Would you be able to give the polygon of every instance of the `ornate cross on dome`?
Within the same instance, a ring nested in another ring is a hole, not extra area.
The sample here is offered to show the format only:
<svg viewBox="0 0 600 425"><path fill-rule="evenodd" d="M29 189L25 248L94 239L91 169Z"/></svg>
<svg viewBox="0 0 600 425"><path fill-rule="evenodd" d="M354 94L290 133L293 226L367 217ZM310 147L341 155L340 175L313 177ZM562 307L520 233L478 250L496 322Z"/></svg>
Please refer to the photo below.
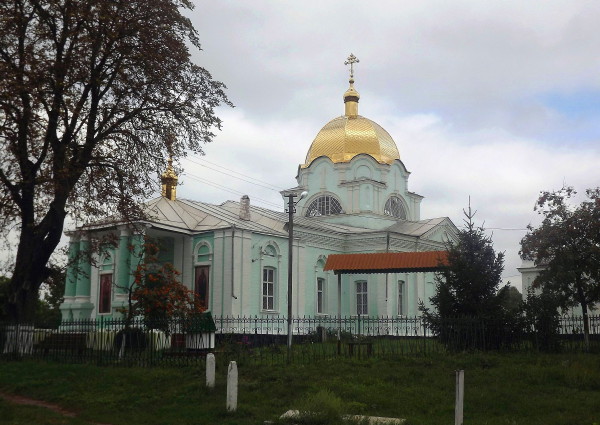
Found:
<svg viewBox="0 0 600 425"><path fill-rule="evenodd" d="M350 55L344 63L346 65L350 65L350 78L353 79L353 64L358 63L359 63L359 59L357 58L351 53Z"/></svg>

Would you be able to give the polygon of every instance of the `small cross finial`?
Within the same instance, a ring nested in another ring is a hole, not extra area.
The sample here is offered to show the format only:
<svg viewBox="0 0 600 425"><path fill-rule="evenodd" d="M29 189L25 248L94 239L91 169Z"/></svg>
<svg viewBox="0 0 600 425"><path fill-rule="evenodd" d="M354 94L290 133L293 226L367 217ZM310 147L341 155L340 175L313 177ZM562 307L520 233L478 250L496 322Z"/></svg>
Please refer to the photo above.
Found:
<svg viewBox="0 0 600 425"><path fill-rule="evenodd" d="M355 63L359 63L359 59L351 53L350 55L344 63L346 65L350 65L350 78L353 79L353 66Z"/></svg>

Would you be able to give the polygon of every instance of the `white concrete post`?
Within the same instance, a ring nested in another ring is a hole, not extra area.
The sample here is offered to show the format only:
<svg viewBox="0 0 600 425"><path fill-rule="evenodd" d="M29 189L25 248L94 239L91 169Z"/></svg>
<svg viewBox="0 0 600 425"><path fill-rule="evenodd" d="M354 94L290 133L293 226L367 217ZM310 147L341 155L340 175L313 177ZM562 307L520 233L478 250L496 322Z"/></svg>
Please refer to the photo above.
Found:
<svg viewBox="0 0 600 425"><path fill-rule="evenodd" d="M228 411L237 411L238 380L238 373L237 366L235 361L231 361L228 368L227 385L227 392L226 407Z"/></svg>
<svg viewBox="0 0 600 425"><path fill-rule="evenodd" d="M215 357L213 353L208 353L206 359L206 386L209 388L214 388L215 386Z"/></svg>
<svg viewBox="0 0 600 425"><path fill-rule="evenodd" d="M464 370L456 370L456 391L455 414L455 425L463 425L463 415L464 393Z"/></svg>

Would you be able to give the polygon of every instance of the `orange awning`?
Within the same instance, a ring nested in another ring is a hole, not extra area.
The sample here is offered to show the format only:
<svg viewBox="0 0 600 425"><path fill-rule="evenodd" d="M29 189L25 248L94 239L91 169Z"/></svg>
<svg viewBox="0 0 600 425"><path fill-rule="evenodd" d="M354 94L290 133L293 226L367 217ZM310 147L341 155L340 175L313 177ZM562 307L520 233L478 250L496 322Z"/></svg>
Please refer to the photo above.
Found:
<svg viewBox="0 0 600 425"><path fill-rule="evenodd" d="M347 254L330 254L327 259L324 269L325 271L332 270L335 274L382 273L427 272L439 270L448 265L448 251L425 251L427 252L373 253Z"/></svg>

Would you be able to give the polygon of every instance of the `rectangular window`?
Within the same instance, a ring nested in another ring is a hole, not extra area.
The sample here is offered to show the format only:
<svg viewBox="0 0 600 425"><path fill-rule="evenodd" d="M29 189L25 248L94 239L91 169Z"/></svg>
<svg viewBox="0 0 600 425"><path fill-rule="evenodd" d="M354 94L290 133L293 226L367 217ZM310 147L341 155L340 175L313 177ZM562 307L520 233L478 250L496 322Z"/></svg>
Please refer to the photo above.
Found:
<svg viewBox="0 0 600 425"><path fill-rule="evenodd" d="M367 281L356 281L356 311L357 315L368 315L368 306Z"/></svg>
<svg viewBox="0 0 600 425"><path fill-rule="evenodd" d="M100 275L100 281L98 309L98 313L103 314L111 314L112 285L112 280L113 276L112 273L105 273Z"/></svg>
<svg viewBox="0 0 600 425"><path fill-rule="evenodd" d="M316 312L319 314L324 314L325 310L325 279L321 278L317 278L317 301Z"/></svg>
<svg viewBox="0 0 600 425"><path fill-rule="evenodd" d="M267 267L263 268L262 291L262 310L275 310L275 269Z"/></svg>
<svg viewBox="0 0 600 425"><path fill-rule="evenodd" d="M195 279L194 288L195 298L198 299L203 308L208 309L209 294L210 266L196 266L195 269Z"/></svg>
<svg viewBox="0 0 600 425"><path fill-rule="evenodd" d="M403 280L399 280L398 283L398 315L401 316L405 315L404 299L405 291L405 283Z"/></svg>

